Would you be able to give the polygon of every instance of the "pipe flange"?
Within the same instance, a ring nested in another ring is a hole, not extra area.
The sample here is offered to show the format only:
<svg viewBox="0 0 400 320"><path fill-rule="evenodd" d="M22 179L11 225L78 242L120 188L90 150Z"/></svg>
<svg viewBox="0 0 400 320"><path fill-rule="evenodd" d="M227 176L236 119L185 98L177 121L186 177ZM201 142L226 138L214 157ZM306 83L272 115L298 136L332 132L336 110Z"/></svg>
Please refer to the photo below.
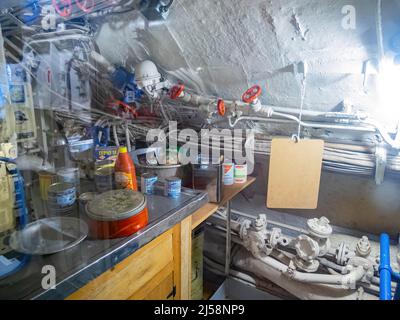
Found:
<svg viewBox="0 0 400 320"><path fill-rule="evenodd" d="M332 234L333 230L329 223L331 222L325 217L321 217L320 219L316 218L312 219L310 219L306 222L312 235L323 239L327 238Z"/></svg>
<svg viewBox="0 0 400 320"><path fill-rule="evenodd" d="M301 235L296 239L295 243L295 247L297 255L300 259L307 261L311 261L318 257L320 252L318 243L316 241L309 237L305 235Z"/></svg>

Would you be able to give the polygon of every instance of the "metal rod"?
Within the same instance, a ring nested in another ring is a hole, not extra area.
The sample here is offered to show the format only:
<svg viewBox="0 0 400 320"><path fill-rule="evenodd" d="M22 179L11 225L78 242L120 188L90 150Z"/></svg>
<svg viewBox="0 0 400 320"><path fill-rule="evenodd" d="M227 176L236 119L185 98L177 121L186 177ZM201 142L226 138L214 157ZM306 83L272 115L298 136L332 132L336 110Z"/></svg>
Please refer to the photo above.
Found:
<svg viewBox="0 0 400 320"><path fill-rule="evenodd" d="M231 253L231 201L229 200L226 205L226 244L225 265L225 274L228 279L230 273Z"/></svg>

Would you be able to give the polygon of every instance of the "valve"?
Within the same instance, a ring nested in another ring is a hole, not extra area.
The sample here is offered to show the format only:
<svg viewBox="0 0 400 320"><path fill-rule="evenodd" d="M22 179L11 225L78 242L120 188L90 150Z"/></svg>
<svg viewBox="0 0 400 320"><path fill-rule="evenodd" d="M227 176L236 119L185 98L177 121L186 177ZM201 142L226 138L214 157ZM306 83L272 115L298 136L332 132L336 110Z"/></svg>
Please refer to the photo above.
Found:
<svg viewBox="0 0 400 320"><path fill-rule="evenodd" d="M94 9L95 5L95 1L93 0L76 0L76 4L80 10L81 9L83 12L88 13L89 13Z"/></svg>
<svg viewBox="0 0 400 320"><path fill-rule="evenodd" d="M170 94L170 98L174 100L178 98L183 94L185 87L183 84L179 84L181 85L176 85L171 88Z"/></svg>
<svg viewBox="0 0 400 320"><path fill-rule="evenodd" d="M52 0L52 4L55 9L60 16L64 17L68 17L71 15L72 11L72 4L71 0Z"/></svg>
<svg viewBox="0 0 400 320"><path fill-rule="evenodd" d="M242 101L246 103L254 103L258 98L261 95L262 91L261 87L259 85L255 85L247 90L242 96Z"/></svg>
<svg viewBox="0 0 400 320"><path fill-rule="evenodd" d="M363 257L367 257L371 252L371 246L368 237L364 236L358 241L358 242L356 246L356 252L359 256Z"/></svg>
<svg viewBox="0 0 400 320"><path fill-rule="evenodd" d="M225 103L223 99L218 99L217 104L217 109L220 116L224 116L226 112Z"/></svg>
<svg viewBox="0 0 400 320"><path fill-rule="evenodd" d="M294 260L294 264L299 268L304 271L309 272L316 272L319 266L319 262L316 258L320 255L320 249L317 242L311 238L305 235L300 235L295 241L295 248L297 255Z"/></svg>
<svg viewBox="0 0 400 320"><path fill-rule="evenodd" d="M114 101L110 101L107 105L107 107L111 109L114 114L120 117L125 118L130 118L135 119L138 117L138 113L135 108L124 102L119 100L112 100Z"/></svg>

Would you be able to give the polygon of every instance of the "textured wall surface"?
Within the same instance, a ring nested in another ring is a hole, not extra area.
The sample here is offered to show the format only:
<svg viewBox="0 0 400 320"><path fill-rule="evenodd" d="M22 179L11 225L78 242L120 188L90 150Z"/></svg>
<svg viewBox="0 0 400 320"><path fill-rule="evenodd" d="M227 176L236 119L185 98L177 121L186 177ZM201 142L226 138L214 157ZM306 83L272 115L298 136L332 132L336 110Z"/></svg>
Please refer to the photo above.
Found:
<svg viewBox="0 0 400 320"><path fill-rule="evenodd" d="M376 105L375 76L370 76L364 85L363 65L365 61L377 58L376 23L377 0L311 0L307 1L293 0L226 0L222 1L208 0L175 0L166 24L146 26L136 14L115 17L103 26L98 38L101 50L112 61L130 66L145 58L151 58L166 72L179 78L196 89L227 98L239 98L245 89L256 82L264 87L263 102L274 105L296 107L300 106L300 92L299 77L293 74L293 65L305 60L309 67L308 83L305 100L305 108L317 110L332 110L345 99L360 109L366 109L377 117L383 117ZM400 1L396 0L383 1L384 39L386 45L392 36L400 31L400 23L396 22L400 9ZM353 5L356 11L356 30L345 30L342 26L343 15L342 8L347 5Z"/></svg>
<svg viewBox="0 0 400 320"><path fill-rule="evenodd" d="M293 74L293 65L305 60L309 67L305 100L305 108L315 110L334 110L343 100L347 100L359 109L367 111L379 119L393 120L390 114L384 114L377 104L376 77L372 74L364 84L363 66L365 61L377 59L376 20L377 0L262 0L176 0L173 5L167 23L149 26L137 13L124 16L109 17L98 35L98 42L102 53L113 62L130 67L145 59L154 60L165 74L176 77L197 90L226 98L239 98L244 90L251 85L257 83L265 89L262 99L264 103L295 108L300 107L300 75ZM377 233L385 229L394 234L400 229L400 219L396 219L400 205L398 196L399 184L393 180L386 180L383 186L375 186L373 178L358 177L330 174L324 174L322 179L320 203L318 211L290 212L304 217L326 215L336 224ZM383 0L384 39L386 52L390 54L388 44L392 36L400 31L400 0ZM356 30L345 30L342 26L342 9L347 4L356 8ZM260 177L256 191L261 197L265 196L266 180ZM258 201L259 210L265 210L264 201ZM266 172L267 158L260 170Z"/></svg>

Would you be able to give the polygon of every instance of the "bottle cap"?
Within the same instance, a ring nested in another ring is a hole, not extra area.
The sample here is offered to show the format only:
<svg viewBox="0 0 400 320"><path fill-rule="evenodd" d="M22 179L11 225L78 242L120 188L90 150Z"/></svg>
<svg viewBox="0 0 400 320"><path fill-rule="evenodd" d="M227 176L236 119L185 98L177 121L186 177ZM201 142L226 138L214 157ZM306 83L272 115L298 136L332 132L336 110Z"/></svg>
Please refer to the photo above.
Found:
<svg viewBox="0 0 400 320"><path fill-rule="evenodd" d="M122 153L127 153L128 151L127 152L127 147L123 146L122 145L119 149L119 152Z"/></svg>

